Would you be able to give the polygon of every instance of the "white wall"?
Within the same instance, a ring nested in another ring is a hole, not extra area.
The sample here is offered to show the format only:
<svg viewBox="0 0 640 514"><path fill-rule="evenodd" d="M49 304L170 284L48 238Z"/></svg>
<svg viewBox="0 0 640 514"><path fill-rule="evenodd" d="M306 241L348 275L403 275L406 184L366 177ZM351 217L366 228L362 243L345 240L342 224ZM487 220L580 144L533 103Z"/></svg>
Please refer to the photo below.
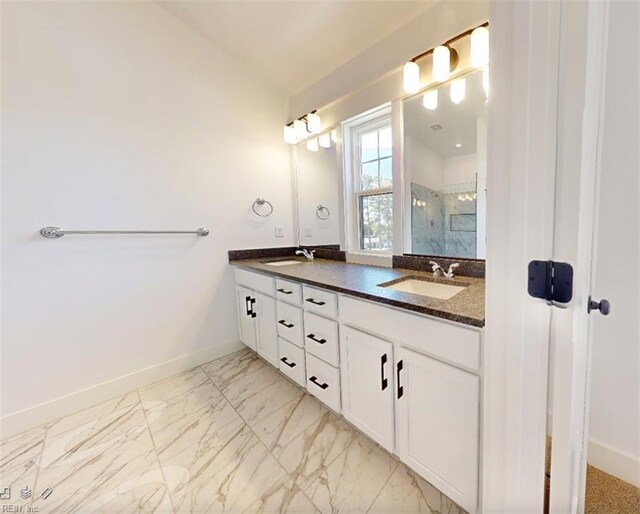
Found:
<svg viewBox="0 0 640 514"><path fill-rule="evenodd" d="M445 159L422 143L418 139L405 135L404 162L405 178L405 182L408 186L408 190L409 194L406 198L410 199L410 184L413 182L436 191L443 191L445 187L445 174L444 169L445 163Z"/></svg>
<svg viewBox="0 0 640 514"><path fill-rule="evenodd" d="M237 340L232 272L227 264L227 249L293 244L290 160L280 132L287 113L287 100L154 3L3 2L2 23L2 235L3 315L2 338L2 412L6 431L15 431L25 417L13 413L188 354L211 355L230 349ZM210 237L182 236L145 237L69 236L54 241L39 237L38 230L48 224L66 228L193 229L204 225L211 229ZM262 195L274 204L275 214L264 221L250 214L251 202ZM63 412L46 409L28 419L30 424ZM285 238L274 239L274 224L284 225ZM67 409L82 407L82 397L65 404ZM103 392L89 398L94 404Z"/></svg>
<svg viewBox="0 0 640 514"><path fill-rule="evenodd" d="M444 159L444 167L445 183L446 187L451 188L457 185L472 185L471 189L475 189L477 162L477 155L474 153Z"/></svg>
<svg viewBox="0 0 640 514"><path fill-rule="evenodd" d="M640 108L639 97L639 39L640 5L632 2L611 2L610 10L605 107L603 126L602 171L600 190L600 211L598 223L596 273L593 291L595 298L608 298L613 306L609 317L594 315L591 387L589 461L603 470L640 485L640 245L639 177L640 163L638 144L640 140L639 119Z"/></svg>

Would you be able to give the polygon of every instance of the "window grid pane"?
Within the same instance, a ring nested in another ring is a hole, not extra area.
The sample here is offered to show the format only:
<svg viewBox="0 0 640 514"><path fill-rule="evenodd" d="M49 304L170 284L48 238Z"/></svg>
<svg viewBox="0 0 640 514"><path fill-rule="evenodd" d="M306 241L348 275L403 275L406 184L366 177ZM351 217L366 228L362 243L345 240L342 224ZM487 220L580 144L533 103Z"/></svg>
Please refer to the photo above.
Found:
<svg viewBox="0 0 640 514"><path fill-rule="evenodd" d="M388 251L392 250L392 230L393 224L392 211L392 193L385 193L373 195L363 195L359 197L360 235L360 249L372 251Z"/></svg>

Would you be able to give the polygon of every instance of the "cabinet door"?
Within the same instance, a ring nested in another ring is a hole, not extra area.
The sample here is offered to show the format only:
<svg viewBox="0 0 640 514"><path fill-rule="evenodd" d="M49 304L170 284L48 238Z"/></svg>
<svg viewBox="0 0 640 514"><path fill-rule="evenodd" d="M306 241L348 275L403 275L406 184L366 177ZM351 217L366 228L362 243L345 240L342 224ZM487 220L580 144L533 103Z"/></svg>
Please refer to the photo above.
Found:
<svg viewBox="0 0 640 514"><path fill-rule="evenodd" d="M447 496L471 513L476 512L478 491L479 403L479 380L477 376L402 347L396 349L396 401L397 411L396 424L398 453L401 459Z"/></svg>
<svg viewBox="0 0 640 514"><path fill-rule="evenodd" d="M279 365L278 356L278 338L276 320L276 300L263 294L255 292L253 297L257 300L253 307L257 315L257 322L256 326L257 332L257 351L263 358L276 367Z"/></svg>
<svg viewBox="0 0 640 514"><path fill-rule="evenodd" d="M340 343L341 359L342 392L343 414L352 423L382 446L390 451L394 450L394 399L392 343L366 334L348 327L341 327Z"/></svg>
<svg viewBox="0 0 640 514"><path fill-rule="evenodd" d="M236 297L239 337L240 341L252 349L256 351L256 338L255 321L256 315L253 308L254 304L253 299L253 291L242 286L236 286Z"/></svg>

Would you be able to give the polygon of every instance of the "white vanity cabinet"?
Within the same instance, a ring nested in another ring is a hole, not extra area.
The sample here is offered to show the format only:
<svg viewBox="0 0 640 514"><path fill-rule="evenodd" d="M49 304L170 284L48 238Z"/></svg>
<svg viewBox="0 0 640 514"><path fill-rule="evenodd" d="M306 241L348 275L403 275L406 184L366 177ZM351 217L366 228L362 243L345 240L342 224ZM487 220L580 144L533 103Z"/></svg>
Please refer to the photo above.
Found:
<svg viewBox="0 0 640 514"><path fill-rule="evenodd" d="M311 286L244 270L236 270L236 296L241 340L282 372L391 453L395 453L406 464L471 514L477 513L479 474L481 329L427 316Z"/></svg>
<svg viewBox="0 0 640 514"><path fill-rule="evenodd" d="M277 367L279 363L278 336L276 321L276 302L273 289L274 283L273 278L236 269L236 303L240 340L259 354L268 362Z"/></svg>
<svg viewBox="0 0 640 514"><path fill-rule="evenodd" d="M393 344L387 341L344 326L341 330L341 345L342 410L345 418L390 452L394 452L394 399L393 360Z"/></svg>
<svg viewBox="0 0 640 514"><path fill-rule="evenodd" d="M480 392L479 387L479 377L475 375L407 348L400 346L396 349L396 440L398 457L446 495L471 513L476 511L478 495L479 415Z"/></svg>

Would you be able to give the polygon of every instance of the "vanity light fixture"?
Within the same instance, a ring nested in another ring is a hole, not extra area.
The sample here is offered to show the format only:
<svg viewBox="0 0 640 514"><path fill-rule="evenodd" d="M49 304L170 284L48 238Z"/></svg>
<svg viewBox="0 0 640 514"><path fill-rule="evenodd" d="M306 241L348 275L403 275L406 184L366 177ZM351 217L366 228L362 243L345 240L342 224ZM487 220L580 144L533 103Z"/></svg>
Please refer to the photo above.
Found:
<svg viewBox="0 0 640 514"><path fill-rule="evenodd" d="M297 139L293 125L285 125L284 128L284 141L289 144L295 144L297 141Z"/></svg>
<svg viewBox="0 0 640 514"><path fill-rule="evenodd" d="M307 149L311 151L316 152L319 150L318 138L310 138L312 139L308 139L306 145Z"/></svg>
<svg viewBox="0 0 640 514"><path fill-rule="evenodd" d="M405 64L403 70L403 83L404 91L410 94L415 94L420 88L420 70L417 62L410 61Z"/></svg>
<svg viewBox="0 0 640 514"><path fill-rule="evenodd" d="M306 122L300 119L298 119L293 121L294 132L298 140L305 139L309 134Z"/></svg>
<svg viewBox="0 0 640 514"><path fill-rule="evenodd" d="M451 69L451 49L447 46L438 46L433 50L432 75L433 79L437 82L443 82L448 80Z"/></svg>
<svg viewBox="0 0 640 514"><path fill-rule="evenodd" d="M470 56L471 66L475 68L483 68L489 64L489 32L487 26L480 26L473 30L470 37L471 41L471 47Z"/></svg>
<svg viewBox="0 0 640 514"><path fill-rule="evenodd" d="M480 26L462 33L436 47L414 57L404 64L403 73L403 83L404 91L409 94L416 94L420 88L420 71L417 61L432 54L432 78L434 82L445 82L449 79L451 72L455 71L458 64L459 58L457 51L450 45L466 37L471 36L471 61L472 66L481 68L487 66L489 58L489 40L488 21Z"/></svg>
<svg viewBox="0 0 640 514"><path fill-rule="evenodd" d="M466 80L463 78L452 81L450 88L450 98L453 103L457 104L461 103L464 99L466 95Z"/></svg>
<svg viewBox="0 0 640 514"><path fill-rule="evenodd" d="M331 137L330 133L324 133L318 137L318 142L320 147L326 148L330 148L331 144Z"/></svg>
<svg viewBox="0 0 640 514"><path fill-rule="evenodd" d="M321 120L320 116L314 112L312 112L306 115L307 122L307 126L309 131L314 134L318 134L322 131Z"/></svg>
<svg viewBox="0 0 640 514"><path fill-rule="evenodd" d="M426 92L423 97L423 106L428 110L436 110L438 105L438 90L434 89Z"/></svg>

